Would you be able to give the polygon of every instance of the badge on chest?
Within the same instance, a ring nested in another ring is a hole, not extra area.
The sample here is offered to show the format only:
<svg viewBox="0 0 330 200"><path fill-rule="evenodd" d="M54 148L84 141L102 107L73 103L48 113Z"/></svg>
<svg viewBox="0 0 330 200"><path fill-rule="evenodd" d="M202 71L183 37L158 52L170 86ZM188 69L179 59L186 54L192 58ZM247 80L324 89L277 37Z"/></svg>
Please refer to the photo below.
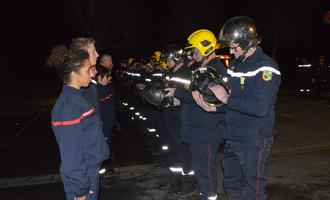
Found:
<svg viewBox="0 0 330 200"><path fill-rule="evenodd" d="M270 71L264 70L266 71L263 71L262 79L266 81L268 81L272 79L272 72Z"/></svg>

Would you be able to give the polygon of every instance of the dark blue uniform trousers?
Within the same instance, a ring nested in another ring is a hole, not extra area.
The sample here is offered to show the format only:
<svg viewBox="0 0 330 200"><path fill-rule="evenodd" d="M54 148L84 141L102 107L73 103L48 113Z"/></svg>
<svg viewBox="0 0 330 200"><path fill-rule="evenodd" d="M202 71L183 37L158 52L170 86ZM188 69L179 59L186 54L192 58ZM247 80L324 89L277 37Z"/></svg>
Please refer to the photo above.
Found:
<svg viewBox="0 0 330 200"><path fill-rule="evenodd" d="M266 179L265 175L266 167L271 150L271 146L273 142L273 137L269 137L261 140L249 141L234 141L228 140L225 142L223 159L222 158L222 163L224 171L224 186L227 196L228 200L267 200L266 189Z"/></svg>
<svg viewBox="0 0 330 200"><path fill-rule="evenodd" d="M199 195L201 200L206 200L210 197L215 196L217 191L217 178L216 157L219 144L189 144L189 147L192 158L192 164L197 182Z"/></svg>
<svg viewBox="0 0 330 200"><path fill-rule="evenodd" d="M175 167L182 167L182 161L181 157L182 155L180 149L181 151L181 143L182 145L180 134L180 124L176 123L167 123L166 131L168 134L168 139L167 139L169 147L168 158L169 156L169 162L170 166Z"/></svg>
<svg viewBox="0 0 330 200"><path fill-rule="evenodd" d="M95 165L97 166L90 166L87 170L87 175L89 179L90 185L89 191L87 195L86 193L86 200L96 200L98 199L99 191L99 171L100 165ZM74 200L75 195L72 191L71 188L71 184L69 184L66 180L65 176L61 176L64 187L66 194L66 200Z"/></svg>

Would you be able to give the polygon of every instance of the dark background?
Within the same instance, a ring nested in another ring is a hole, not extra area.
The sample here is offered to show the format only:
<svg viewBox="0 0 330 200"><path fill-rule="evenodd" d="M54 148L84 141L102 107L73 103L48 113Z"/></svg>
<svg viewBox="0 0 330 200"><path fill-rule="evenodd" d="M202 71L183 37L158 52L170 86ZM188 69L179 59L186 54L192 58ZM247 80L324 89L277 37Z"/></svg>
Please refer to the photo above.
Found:
<svg viewBox="0 0 330 200"><path fill-rule="evenodd" d="M73 37L84 36L93 36L96 40L99 53L107 52L112 54L116 62L127 57L150 57L153 52L161 49L168 44L175 43L184 46L187 38L193 31L203 28L209 29L217 35L223 23L231 17L238 15L246 15L255 19L259 33L263 38L261 46L267 53L275 58L279 64L283 75L284 82L289 80L296 74L295 57L300 56L308 56L316 59L319 54L329 55L330 37L330 25L322 19L330 7L330 1L326 0L306 1L262 0L240 1L230 1L214 0L204 1L182 0L154 1L102 0L55 0L48 1L10 1L5 5L1 5L2 15L1 19L2 45L1 49L2 73L1 84L5 92L13 93L21 91L57 91L60 84L52 70L45 68L45 62L52 46L59 44L68 44Z"/></svg>

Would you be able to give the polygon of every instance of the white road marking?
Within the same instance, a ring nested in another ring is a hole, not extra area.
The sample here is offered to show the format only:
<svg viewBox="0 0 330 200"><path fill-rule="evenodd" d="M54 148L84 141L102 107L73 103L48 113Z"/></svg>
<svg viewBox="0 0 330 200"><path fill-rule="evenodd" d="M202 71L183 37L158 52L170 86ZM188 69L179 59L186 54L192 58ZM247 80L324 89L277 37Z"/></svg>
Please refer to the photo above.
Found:
<svg viewBox="0 0 330 200"><path fill-rule="evenodd" d="M47 174L49 175L35 176L20 177L14 178L0 179L0 188L11 188L28 186L39 185L55 183L61 182L61 178L59 174ZM118 176L120 180L121 179L130 179L132 178L141 176L141 174L144 174L157 167L153 164L148 164L150 165L135 165L115 168L116 174L115 176Z"/></svg>
<svg viewBox="0 0 330 200"><path fill-rule="evenodd" d="M43 108L23 127L14 137L16 139L21 136L23 132L29 128L46 110L46 108Z"/></svg>
<svg viewBox="0 0 330 200"><path fill-rule="evenodd" d="M38 176L32 176L26 177L12 178L4 179L0 180L0 188L12 188L16 187L29 186L43 184L56 183L61 181L60 176L59 174L48 174L50 175Z"/></svg>

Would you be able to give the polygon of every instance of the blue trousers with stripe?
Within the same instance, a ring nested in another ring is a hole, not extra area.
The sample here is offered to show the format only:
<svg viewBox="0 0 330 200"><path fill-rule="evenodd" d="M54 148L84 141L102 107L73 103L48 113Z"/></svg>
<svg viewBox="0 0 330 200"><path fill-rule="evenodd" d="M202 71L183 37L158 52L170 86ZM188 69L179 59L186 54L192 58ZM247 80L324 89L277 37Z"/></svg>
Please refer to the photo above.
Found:
<svg viewBox="0 0 330 200"><path fill-rule="evenodd" d="M251 141L225 141L224 151L224 155L222 161L223 168L224 172L224 188L227 195L228 200L267 200L266 189L266 179L265 172L273 141L273 137L269 137L261 140Z"/></svg>
<svg viewBox="0 0 330 200"><path fill-rule="evenodd" d="M192 159L192 166L194 171L199 193L200 195L200 200L206 200L210 197L217 195L217 178L216 157L219 144L189 144L189 147Z"/></svg>

